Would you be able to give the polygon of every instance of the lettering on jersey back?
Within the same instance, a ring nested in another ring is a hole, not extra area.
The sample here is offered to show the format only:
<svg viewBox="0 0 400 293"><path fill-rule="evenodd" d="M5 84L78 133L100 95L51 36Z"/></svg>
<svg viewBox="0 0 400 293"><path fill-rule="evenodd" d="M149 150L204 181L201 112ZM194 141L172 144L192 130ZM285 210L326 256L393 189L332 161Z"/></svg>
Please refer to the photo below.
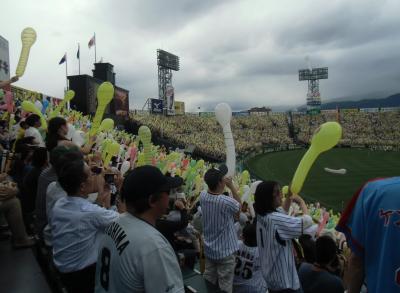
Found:
<svg viewBox="0 0 400 293"><path fill-rule="evenodd" d="M125 240L126 236L127 237L125 232L121 226L117 223L113 222L106 228L105 233L106 234L110 236L113 240L120 256L122 253L129 244L129 240Z"/></svg>

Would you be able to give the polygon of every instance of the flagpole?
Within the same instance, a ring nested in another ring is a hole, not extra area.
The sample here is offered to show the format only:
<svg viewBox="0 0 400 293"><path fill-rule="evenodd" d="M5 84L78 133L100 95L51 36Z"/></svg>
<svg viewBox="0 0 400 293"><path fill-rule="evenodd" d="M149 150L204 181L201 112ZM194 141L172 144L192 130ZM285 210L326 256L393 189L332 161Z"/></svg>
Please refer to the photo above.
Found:
<svg viewBox="0 0 400 293"><path fill-rule="evenodd" d="M95 52L95 63L97 63L97 59L96 55L97 53L96 52L97 42L95 32L94 34L94 38L95 44L94 42Z"/></svg>
<svg viewBox="0 0 400 293"><path fill-rule="evenodd" d="M79 69L79 76L80 74L80 45L78 42L78 51L79 57L78 55Z"/></svg>
<svg viewBox="0 0 400 293"><path fill-rule="evenodd" d="M66 58L66 63L65 61L66 67L66 87L68 91L68 76L67 78L68 74L67 67L68 58Z"/></svg>

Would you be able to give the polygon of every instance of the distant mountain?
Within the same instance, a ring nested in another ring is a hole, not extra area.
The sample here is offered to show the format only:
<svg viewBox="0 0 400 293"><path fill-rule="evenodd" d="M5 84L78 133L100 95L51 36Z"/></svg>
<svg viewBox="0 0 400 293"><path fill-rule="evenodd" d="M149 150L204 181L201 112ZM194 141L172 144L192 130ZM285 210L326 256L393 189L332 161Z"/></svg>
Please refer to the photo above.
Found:
<svg viewBox="0 0 400 293"><path fill-rule="evenodd" d="M342 108L369 108L392 107L400 107L400 93L380 99L366 99L355 101L344 101L340 99L339 101L334 101L322 104L321 109L325 110L332 109L336 109L337 107Z"/></svg>

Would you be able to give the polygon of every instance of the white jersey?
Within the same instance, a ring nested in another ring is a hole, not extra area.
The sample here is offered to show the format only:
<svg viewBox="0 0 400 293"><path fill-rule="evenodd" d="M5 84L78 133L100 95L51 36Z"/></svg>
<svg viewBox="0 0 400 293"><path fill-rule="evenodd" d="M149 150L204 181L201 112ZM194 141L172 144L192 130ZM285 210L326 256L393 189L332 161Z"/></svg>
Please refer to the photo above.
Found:
<svg viewBox="0 0 400 293"><path fill-rule="evenodd" d="M235 276L233 281L234 291L236 293L265 293L267 289L265 281L262 276L259 252L257 247L250 247L245 245L242 241L238 241L239 249L236 255L236 264L234 272Z"/></svg>
<svg viewBox="0 0 400 293"><path fill-rule="evenodd" d="M96 281L95 292L113 292L117 293L148 292L164 292L169 293L184 292L184 288L181 271L175 254L167 239L150 224L126 212L116 221L107 227L104 239L100 247L96 270Z"/></svg>
<svg viewBox="0 0 400 293"><path fill-rule="evenodd" d="M300 288L300 283L296 269L291 240L302 235L303 231L303 217L292 217L282 213L277 212L273 212L262 216L257 215L257 242L261 259L262 270L263 276L269 289L274 290L280 290L289 289L296 290Z"/></svg>
<svg viewBox="0 0 400 293"><path fill-rule="evenodd" d="M24 138L25 137L34 137L34 143L40 147L45 147L45 144L43 138L40 133L38 129L34 127L29 127L29 128L25 130Z"/></svg>
<svg viewBox="0 0 400 293"><path fill-rule="evenodd" d="M240 210L240 206L239 202L229 196L221 195L214 195L204 191L200 195L200 203L202 214L202 218L204 238L204 253L207 258L213 260L219 260L231 255L238 250L238 245L237 243L238 239L236 229L234 223L234 217Z"/></svg>

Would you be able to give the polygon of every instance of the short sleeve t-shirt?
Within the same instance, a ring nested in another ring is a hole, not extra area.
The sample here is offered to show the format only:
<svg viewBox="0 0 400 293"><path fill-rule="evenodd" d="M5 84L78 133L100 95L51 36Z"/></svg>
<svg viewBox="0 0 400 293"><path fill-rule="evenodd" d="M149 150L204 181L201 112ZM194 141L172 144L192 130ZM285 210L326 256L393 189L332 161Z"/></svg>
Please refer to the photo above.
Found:
<svg viewBox="0 0 400 293"><path fill-rule="evenodd" d="M353 252L364 260L364 265L368 292L400 292L400 255L399 251L400 235L400 177L392 177L394 178L379 179L371 181L358 190L349 204L342 216L336 229L345 234L348 244Z"/></svg>
<svg viewBox="0 0 400 293"><path fill-rule="evenodd" d="M243 292L265 293L267 289L265 282L262 275L260 261L259 253L257 247L250 247L245 245L242 241L238 241L239 249L236 254L236 264L235 268L234 273L235 274L233 283L234 287L234 292L238 293Z"/></svg>
<svg viewBox="0 0 400 293"><path fill-rule="evenodd" d="M95 292L101 292L108 293L113 292L117 293L148 292L164 292L169 293L184 292L184 288L181 271L175 254L167 239L150 224L128 213L126 213L120 216L118 220L111 224L106 229L105 236L100 246L96 270L96 283Z"/></svg>
<svg viewBox="0 0 400 293"><path fill-rule="evenodd" d="M299 276L302 287L304 293L344 293L344 288L342 280L338 277L324 270L318 271L313 270L313 265L307 263L303 263L300 267L299 272Z"/></svg>
<svg viewBox="0 0 400 293"><path fill-rule="evenodd" d="M213 260L219 260L231 255L238 250L238 239L236 229L234 223L234 217L240 210L240 206L239 202L232 198L224 195L214 195L204 191L200 195L200 203L202 214L202 218L204 238L204 252L206 257Z"/></svg>

